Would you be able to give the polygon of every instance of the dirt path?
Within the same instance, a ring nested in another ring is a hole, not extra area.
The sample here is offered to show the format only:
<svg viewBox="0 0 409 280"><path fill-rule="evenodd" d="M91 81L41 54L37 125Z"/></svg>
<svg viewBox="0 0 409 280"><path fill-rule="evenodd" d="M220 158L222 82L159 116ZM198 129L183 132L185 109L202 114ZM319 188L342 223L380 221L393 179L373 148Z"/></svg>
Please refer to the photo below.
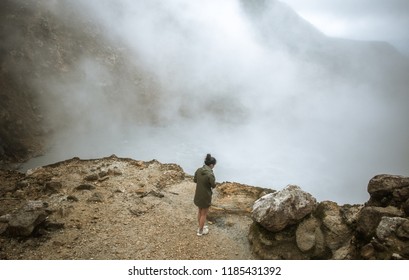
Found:
<svg viewBox="0 0 409 280"><path fill-rule="evenodd" d="M57 230L38 238L1 240L2 250L7 252L6 257L12 259L167 259L253 259L247 235L251 220L248 215L229 214L219 211L215 216L215 210L209 214L209 234L201 237L196 236L197 224L197 210L192 201L195 186L191 178L186 178L175 184L170 185L158 192L150 192L146 195L140 195L137 188L131 191L129 185L133 176L137 176L140 182L152 179L155 173L141 172L137 174L128 174L127 179L117 177L118 183L115 183L115 178L110 178L110 184L101 184L98 188L98 192L83 191L75 193L78 202L64 202L64 206L59 205L54 219L64 223L64 228ZM97 197L96 193L105 198L100 202L90 203L88 198ZM51 203L59 200L60 194L50 198ZM81 202L88 199L88 203Z"/></svg>

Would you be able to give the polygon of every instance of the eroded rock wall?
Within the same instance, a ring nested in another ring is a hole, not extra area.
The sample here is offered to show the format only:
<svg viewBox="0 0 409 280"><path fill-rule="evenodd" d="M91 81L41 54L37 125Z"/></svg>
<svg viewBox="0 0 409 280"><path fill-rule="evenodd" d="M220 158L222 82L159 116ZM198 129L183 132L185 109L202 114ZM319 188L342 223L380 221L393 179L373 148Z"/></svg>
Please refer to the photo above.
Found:
<svg viewBox="0 0 409 280"><path fill-rule="evenodd" d="M254 223L250 230L249 240L252 244L254 253L263 259L409 259L409 240L408 235L409 222L407 208L409 196L409 177L390 175L377 175L369 181L368 188L370 198L368 202L362 205L342 205L329 201L317 202L310 194L306 193L296 186L290 186L278 192L264 196L255 202L253 209L253 217Z"/></svg>

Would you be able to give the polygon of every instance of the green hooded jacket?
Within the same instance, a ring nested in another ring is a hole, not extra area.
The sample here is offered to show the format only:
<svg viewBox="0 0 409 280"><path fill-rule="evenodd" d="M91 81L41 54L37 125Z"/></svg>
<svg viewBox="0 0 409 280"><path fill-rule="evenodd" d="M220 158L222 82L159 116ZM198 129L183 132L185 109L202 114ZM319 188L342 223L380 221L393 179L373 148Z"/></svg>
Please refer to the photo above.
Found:
<svg viewBox="0 0 409 280"><path fill-rule="evenodd" d="M212 198L212 189L215 188L215 177L212 169L209 166L205 165L204 166L196 170L194 177L194 181L196 184L196 189L194 199L194 203L197 207L202 208L206 208L210 207Z"/></svg>

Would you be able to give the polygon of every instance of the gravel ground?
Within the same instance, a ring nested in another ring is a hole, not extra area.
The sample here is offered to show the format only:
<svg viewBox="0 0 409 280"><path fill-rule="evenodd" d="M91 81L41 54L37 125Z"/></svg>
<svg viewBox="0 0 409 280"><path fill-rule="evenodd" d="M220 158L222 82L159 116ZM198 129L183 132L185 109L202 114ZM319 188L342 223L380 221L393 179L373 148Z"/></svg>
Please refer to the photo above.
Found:
<svg viewBox="0 0 409 280"><path fill-rule="evenodd" d="M192 202L195 185L190 176L179 176L180 172L156 162L145 167L138 167L134 162L107 158L96 162L74 161L42 169L33 173L30 178L45 178L49 173L53 175L52 180L62 181L65 187L56 194L46 195L26 190L32 196L26 199L39 199L46 200L54 212L50 218L51 221L65 224L63 228L44 233L37 237L21 238L0 237L0 259L100 259L111 260L144 259L178 260L183 259L208 259L212 260L235 259L254 259L247 237L249 227L252 221L248 214L231 213L215 208L210 210L208 226L210 230L208 235L198 237L196 233L197 227L197 209ZM79 190L75 189L92 170L101 171L95 165L118 172L94 183L96 190ZM13 197L16 192L2 195ZM67 197L75 197L75 201L67 200Z"/></svg>

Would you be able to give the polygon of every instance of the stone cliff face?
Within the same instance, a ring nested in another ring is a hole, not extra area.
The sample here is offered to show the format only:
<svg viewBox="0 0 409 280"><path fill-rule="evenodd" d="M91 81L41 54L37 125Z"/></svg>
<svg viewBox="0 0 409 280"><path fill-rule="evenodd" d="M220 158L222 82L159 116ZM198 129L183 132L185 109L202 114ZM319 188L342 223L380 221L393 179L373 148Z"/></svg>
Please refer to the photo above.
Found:
<svg viewBox="0 0 409 280"><path fill-rule="evenodd" d="M250 229L249 239L253 246L255 254L264 259L409 259L409 253L408 224L409 184L408 177L388 175L378 175L371 179L368 185L370 200L362 205L344 205L340 206L333 202L327 201L317 203L314 198L295 186L290 186L279 192L267 195L256 201L253 207L253 217L254 223Z"/></svg>
<svg viewBox="0 0 409 280"><path fill-rule="evenodd" d="M68 127L73 123L81 123L81 118L64 96L72 96L85 87L94 106L89 107L87 112L82 112L82 117L92 112L92 108L98 107L98 100L107 99L113 115L120 115L121 111L135 112L133 117L141 122L153 120L153 108L155 104L154 94L155 90L148 78L142 74L135 61L131 64L127 61L128 50L119 43L106 38L103 30L92 21L76 16L78 12L68 0L57 4L66 11L62 16L52 12L52 4L47 1L18 1L4 0L0 13L0 57L1 62L0 77L0 165L17 164L44 153L55 131ZM115 92L125 84L128 90L139 93L138 97L128 98L127 103L129 107L119 104ZM115 81L92 81L87 66L103 74L115 76ZM91 92L98 93L92 97ZM78 101L84 103L87 99Z"/></svg>

